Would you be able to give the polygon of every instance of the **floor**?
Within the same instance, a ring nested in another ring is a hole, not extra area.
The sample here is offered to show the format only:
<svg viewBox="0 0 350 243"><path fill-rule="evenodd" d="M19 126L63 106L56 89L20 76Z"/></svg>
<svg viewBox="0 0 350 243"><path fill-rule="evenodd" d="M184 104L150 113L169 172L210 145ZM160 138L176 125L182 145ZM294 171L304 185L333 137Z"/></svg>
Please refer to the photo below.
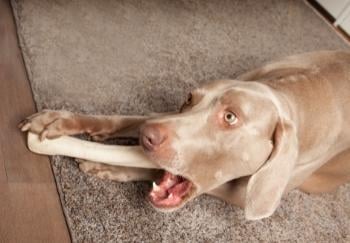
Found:
<svg viewBox="0 0 350 243"><path fill-rule="evenodd" d="M335 18L326 10L322 7L323 6L316 1L318 0L306 0L323 19L332 27L334 31L347 41L350 42L350 38L349 34L344 31L340 26L336 26L334 25L335 21Z"/></svg>
<svg viewBox="0 0 350 243"><path fill-rule="evenodd" d="M16 126L21 119L36 111L29 83L18 44L17 35L11 8L7 0L0 0L0 95L1 99L0 110L0 230L0 242L71 242L68 230L63 214L50 164L47 157L34 155L27 150L25 136L19 132Z"/></svg>

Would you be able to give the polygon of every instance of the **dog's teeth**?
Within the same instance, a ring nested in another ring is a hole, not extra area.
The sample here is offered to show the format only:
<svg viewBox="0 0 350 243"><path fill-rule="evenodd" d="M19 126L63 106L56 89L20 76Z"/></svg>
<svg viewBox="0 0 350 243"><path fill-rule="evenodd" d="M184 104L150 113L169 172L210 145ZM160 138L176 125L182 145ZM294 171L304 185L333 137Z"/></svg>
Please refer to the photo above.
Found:
<svg viewBox="0 0 350 243"><path fill-rule="evenodd" d="M173 193L172 193L167 197L171 199L172 197L173 199Z"/></svg>
<svg viewBox="0 0 350 243"><path fill-rule="evenodd" d="M152 186L154 191L159 191L160 189L160 187L154 182L153 181L153 186Z"/></svg>
<svg viewBox="0 0 350 243"><path fill-rule="evenodd" d="M168 178L166 182L167 187L171 187L176 183L170 178Z"/></svg>

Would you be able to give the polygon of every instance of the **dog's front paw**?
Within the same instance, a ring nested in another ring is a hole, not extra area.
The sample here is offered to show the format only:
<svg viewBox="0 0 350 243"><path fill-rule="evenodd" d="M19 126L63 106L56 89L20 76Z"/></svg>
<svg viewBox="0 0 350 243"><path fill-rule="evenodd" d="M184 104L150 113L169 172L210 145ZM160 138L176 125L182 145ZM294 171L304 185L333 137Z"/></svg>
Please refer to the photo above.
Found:
<svg viewBox="0 0 350 243"><path fill-rule="evenodd" d="M21 122L18 126L23 132L29 131L38 134L41 140L48 138L56 138L63 135L71 135L78 129L76 123L74 119L74 114L68 111L63 111L43 110L42 112L36 113L28 117Z"/></svg>
<svg viewBox="0 0 350 243"><path fill-rule="evenodd" d="M85 173L99 178L102 179L107 179L116 181L121 182L127 181L127 179L123 173L119 173L115 171L117 167L109 165L106 165L99 163L89 161L80 159L75 159L79 164L79 169Z"/></svg>
<svg viewBox="0 0 350 243"><path fill-rule="evenodd" d="M109 165L80 159L75 159L79 165L79 169L85 173L101 179L106 179L115 181L120 182L125 182L141 180L145 180L145 176L147 176L150 172L144 172L143 169Z"/></svg>

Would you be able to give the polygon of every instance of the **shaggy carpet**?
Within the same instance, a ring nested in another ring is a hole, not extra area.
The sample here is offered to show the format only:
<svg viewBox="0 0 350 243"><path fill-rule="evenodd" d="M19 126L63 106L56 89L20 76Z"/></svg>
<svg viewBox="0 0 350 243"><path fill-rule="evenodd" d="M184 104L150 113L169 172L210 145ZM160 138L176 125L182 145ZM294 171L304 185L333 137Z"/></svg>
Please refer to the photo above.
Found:
<svg viewBox="0 0 350 243"><path fill-rule="evenodd" d="M285 0L211 1L207 0L179 1L165 0L125 1L105 0L101 1L87 0L13 0L12 4L15 14L22 51L38 109L66 109L76 112L102 114L144 114L152 111L159 112L178 109L189 90L210 80L222 78L233 78L238 74L279 57L309 51L324 49L348 49L348 45L308 6L303 1ZM150 186L146 183L120 183L102 180L83 174L72 160L64 157L54 157L52 163L64 210L74 242L230 242L350 242L350 184L343 186L333 193L316 196L311 196L295 190L288 194L272 217L259 221L245 221L242 210L209 196L202 196L192 201L181 210L167 214L154 211L143 199Z"/></svg>

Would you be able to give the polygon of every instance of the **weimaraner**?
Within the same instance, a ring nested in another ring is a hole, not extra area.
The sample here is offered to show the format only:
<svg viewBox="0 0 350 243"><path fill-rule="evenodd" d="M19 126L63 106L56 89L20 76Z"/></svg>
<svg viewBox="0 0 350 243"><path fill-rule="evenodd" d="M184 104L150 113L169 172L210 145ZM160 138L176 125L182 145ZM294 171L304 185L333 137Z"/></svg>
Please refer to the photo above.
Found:
<svg viewBox="0 0 350 243"><path fill-rule="evenodd" d="M150 180L155 181L148 197L152 205L156 208L165 211L178 209L190 200L204 193L212 195L244 208L246 218L253 220L270 216L277 208L283 195L295 188L311 193L327 192L350 180L350 52L336 51L321 51L292 56L267 65L239 76L236 80L221 80L212 82L194 90L183 105L178 113L147 116L92 116L76 114L66 111L45 111L32 115L20 124L23 131L29 131L40 134L41 138L54 138L62 135L89 134L96 140L103 140L136 132L145 154L164 170L158 170L112 166L85 161L79 164L82 170L100 177L120 181Z"/></svg>

